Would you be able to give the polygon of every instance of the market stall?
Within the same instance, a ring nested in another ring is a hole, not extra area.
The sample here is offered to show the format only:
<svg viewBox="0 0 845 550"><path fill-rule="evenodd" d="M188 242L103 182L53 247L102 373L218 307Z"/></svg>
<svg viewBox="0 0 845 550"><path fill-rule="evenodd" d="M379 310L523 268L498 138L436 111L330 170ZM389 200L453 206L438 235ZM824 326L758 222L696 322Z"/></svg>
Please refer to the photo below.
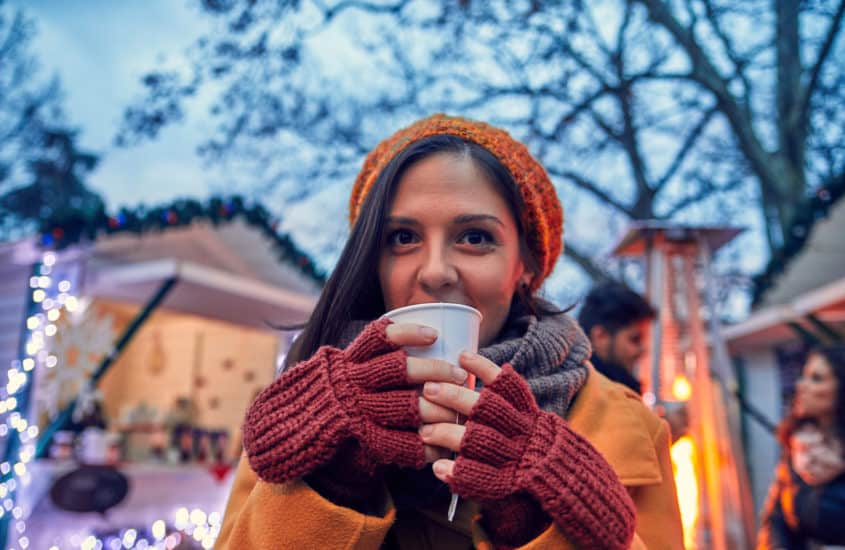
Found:
<svg viewBox="0 0 845 550"><path fill-rule="evenodd" d="M12 430L2 434L7 445L0 486L8 544L23 548L206 547L213 545L233 466L240 449L239 424L247 404L273 377L295 332L278 328L303 322L310 313L323 280L309 258L275 230L265 210L219 199L206 205L184 202L162 209L109 218L100 232L57 226L42 241L26 240L1 248L5 265L18 267L19 291L28 297L17 310L24 328L14 350L1 352L10 357L9 380L0 408ZM14 284L1 289L13 297ZM80 237L63 243L70 232Z"/></svg>

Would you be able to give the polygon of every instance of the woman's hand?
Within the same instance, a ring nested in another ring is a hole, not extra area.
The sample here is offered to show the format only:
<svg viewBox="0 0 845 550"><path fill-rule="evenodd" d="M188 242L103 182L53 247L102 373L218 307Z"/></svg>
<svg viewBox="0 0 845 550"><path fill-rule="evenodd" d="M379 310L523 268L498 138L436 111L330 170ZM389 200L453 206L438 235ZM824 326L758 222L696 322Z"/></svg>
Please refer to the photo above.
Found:
<svg viewBox="0 0 845 550"><path fill-rule="evenodd" d="M436 341L437 332L419 325L395 324L388 319L379 319L368 324L345 349L324 345L308 359L287 370L258 396L248 409L243 428L245 450L251 466L261 479L274 483L283 483L312 473L336 458L339 451L350 456L342 457L350 468L374 475L379 466L389 464L418 468L426 465L424 444L418 432L423 422L420 409L420 386L426 381L452 382L465 379L465 375L443 361L409 358L403 347L430 345ZM429 418L446 418L446 410L426 406Z"/></svg>
<svg viewBox="0 0 845 550"><path fill-rule="evenodd" d="M792 458L793 468L806 484L813 486L818 486L826 484L845 472L845 461L840 443L836 440L827 439L819 432L817 433L801 434L801 442L793 442Z"/></svg>
<svg viewBox="0 0 845 550"><path fill-rule="evenodd" d="M432 384L444 383L452 389L460 390L465 399L477 396L475 392L462 387L468 377L468 371L442 360L412 357L408 356L407 361L407 378L409 384L422 386ZM399 346L428 346L434 343L438 335L435 329L421 325L409 323L395 323L387 326L386 333L389 340ZM452 407L448 399L442 404L419 396L419 412L424 426L430 424L441 424L446 427L463 427L455 424L457 413L467 414ZM451 450L434 442L425 446L425 462L433 462L439 458L451 456ZM494 368L499 369L490 363Z"/></svg>
<svg viewBox="0 0 845 550"><path fill-rule="evenodd" d="M425 423L420 430L423 443L430 446L439 446L457 452L455 460L439 458L433 465L434 474L448 485L453 493L480 502L482 511L503 509L518 501L530 506L535 504L552 520L577 547L619 549L628 548L634 534L636 515L632 500L610 465L588 441L571 429L563 418L539 408L528 384L509 364L500 368L479 356L463 354L460 359L461 366L485 383L479 394L450 383L425 383L423 393L424 399L467 416L466 427L450 423Z"/></svg>
<svg viewBox="0 0 845 550"><path fill-rule="evenodd" d="M494 363L476 353L464 352L459 359L462 368L452 367L455 380L448 380L431 376L424 380L423 394L420 400L420 413L424 424L419 431L425 445L426 462L434 462L434 474L443 481L447 481L454 468L454 460L444 458L459 450L466 428L455 422L457 413L466 418L480 396L477 392L462 386L468 374L473 374L486 385L491 383L498 375L501 369ZM410 363L413 358L409 358L409 377L410 375Z"/></svg>

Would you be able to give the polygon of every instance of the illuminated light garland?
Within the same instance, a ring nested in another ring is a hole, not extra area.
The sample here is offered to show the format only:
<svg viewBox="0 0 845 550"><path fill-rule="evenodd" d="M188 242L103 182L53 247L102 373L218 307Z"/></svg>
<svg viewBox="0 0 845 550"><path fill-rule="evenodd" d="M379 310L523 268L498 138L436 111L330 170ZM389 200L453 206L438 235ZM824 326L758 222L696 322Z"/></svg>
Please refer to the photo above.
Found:
<svg viewBox="0 0 845 550"><path fill-rule="evenodd" d="M35 446L39 433L38 427L32 424L17 410L18 400L15 396L31 382L32 372L43 365L46 369L58 366L58 358L47 351L48 340L57 334L58 328L54 323L62 317L62 308L71 313L79 308L79 300L71 294L72 283L67 280L55 281L50 275L57 260L56 254L50 251L43 253L37 275L33 275L29 280L32 302L44 312L31 314L26 320L25 357L12 363L6 373L6 397L0 401L0 413L6 414L6 421L0 424L0 437L18 437L20 442L16 459L0 464L0 474L12 476L0 484L0 496L3 500L0 510L0 519L9 512L14 520L14 530L17 534L17 547L26 550L31 542L25 534L26 528L22 507L14 505L12 497L19 486L27 486L31 478L26 465L34 459ZM61 291L60 295L50 296L54 289Z"/></svg>
<svg viewBox="0 0 845 550"><path fill-rule="evenodd" d="M199 508L189 510L183 507L176 510L174 514L173 529L168 532L167 522L161 518L153 521L148 530L151 539L146 538L138 529L130 528L123 530L117 535L111 534L101 539L92 533L75 534L70 537L72 546L77 546L83 550L173 550L187 537L193 538L206 550L213 548L222 526L222 515L218 512L207 513ZM50 549L61 550L58 545L52 545Z"/></svg>
<svg viewBox="0 0 845 550"><path fill-rule="evenodd" d="M32 314L26 320L27 333L24 337L26 356L20 360L13 361L7 371L6 398L0 400L0 414L6 414L6 422L0 423L0 437L19 437L21 443L15 460L0 462L0 474L13 476L4 482L0 482L0 519L9 514L8 520L14 529L18 549L29 550L30 543L21 506L16 506L12 497L19 487L28 485L31 478L27 466L34 458L39 428L27 420L17 409L19 403L15 395L31 382L31 372L41 367L52 369L59 365L58 357L47 352L49 339L57 335L58 329L54 323L60 319L64 311L71 313L79 311L82 305L79 299L71 294L72 282L63 279L54 286L55 281L48 275L56 262L56 254L49 251L43 254L39 274L30 279L31 299L45 312ZM179 508L175 513L174 530L168 531L167 524L162 518L153 522L149 530L151 541L144 537L135 529L128 529L122 532L120 537L108 537L104 541L91 534L83 536L73 535L71 546L89 550L148 550L169 550L177 547L185 537L191 537L207 549L212 549L223 524L220 512L207 513L199 508ZM55 288L60 292L52 298L47 292ZM60 546L52 545L49 550L60 550Z"/></svg>

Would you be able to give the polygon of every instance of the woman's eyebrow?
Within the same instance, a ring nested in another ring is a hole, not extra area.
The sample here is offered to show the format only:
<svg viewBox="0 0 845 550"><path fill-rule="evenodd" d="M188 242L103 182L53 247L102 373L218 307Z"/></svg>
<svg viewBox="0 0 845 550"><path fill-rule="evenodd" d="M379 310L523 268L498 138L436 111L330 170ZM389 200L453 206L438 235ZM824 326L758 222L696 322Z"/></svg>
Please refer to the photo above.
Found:
<svg viewBox="0 0 845 550"><path fill-rule="evenodd" d="M453 223L458 224L463 224L474 223L482 221L492 221L504 227L504 223L500 219L495 216L487 214L464 214L453 218Z"/></svg>
<svg viewBox="0 0 845 550"><path fill-rule="evenodd" d="M419 226L420 222L415 219L410 217L396 216L389 216L385 219L387 224L398 225L404 225Z"/></svg>

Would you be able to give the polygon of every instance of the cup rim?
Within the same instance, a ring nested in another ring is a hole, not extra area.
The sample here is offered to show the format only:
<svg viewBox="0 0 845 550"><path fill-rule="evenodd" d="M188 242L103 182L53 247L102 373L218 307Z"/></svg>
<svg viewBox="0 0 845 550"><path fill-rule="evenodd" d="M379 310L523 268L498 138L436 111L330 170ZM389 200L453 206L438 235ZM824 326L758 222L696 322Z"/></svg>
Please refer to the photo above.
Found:
<svg viewBox="0 0 845 550"><path fill-rule="evenodd" d="M391 310L383 314L382 317L390 318L394 315L415 311L427 309L455 309L469 312L475 314L480 321L483 317L481 312L473 307L462 304L443 302L429 302L431 303L416 304L402 307Z"/></svg>

